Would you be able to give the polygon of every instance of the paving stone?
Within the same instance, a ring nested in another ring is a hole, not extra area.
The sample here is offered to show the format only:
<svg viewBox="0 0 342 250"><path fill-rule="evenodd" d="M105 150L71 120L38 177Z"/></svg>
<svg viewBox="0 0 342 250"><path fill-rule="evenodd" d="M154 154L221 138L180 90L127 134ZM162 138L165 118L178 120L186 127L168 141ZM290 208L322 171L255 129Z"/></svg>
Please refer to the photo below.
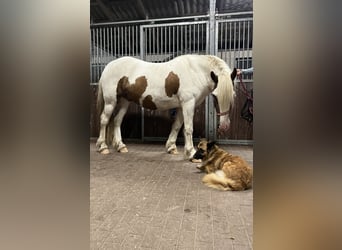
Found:
<svg viewBox="0 0 342 250"><path fill-rule="evenodd" d="M184 147L178 147L180 155L168 155L163 144L145 144L127 143L129 153L121 154L112 150L110 155L102 155L96 152L95 143L90 142L90 249L142 249L146 250L157 249L217 249L252 249L253 239L253 190L238 192L227 192L211 189L203 185L201 181L204 174L198 171L195 164L185 160L182 154ZM222 148L241 156L247 161L253 163L253 148L248 146L223 145Z"/></svg>

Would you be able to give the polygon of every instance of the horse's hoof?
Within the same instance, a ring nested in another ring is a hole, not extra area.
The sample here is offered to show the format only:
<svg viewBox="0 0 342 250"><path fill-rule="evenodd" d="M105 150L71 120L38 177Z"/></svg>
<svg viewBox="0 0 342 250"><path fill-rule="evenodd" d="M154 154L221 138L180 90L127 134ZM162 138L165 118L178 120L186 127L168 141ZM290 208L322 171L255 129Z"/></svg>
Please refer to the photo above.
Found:
<svg viewBox="0 0 342 250"><path fill-rule="evenodd" d="M111 152L107 149L109 148L105 148L101 150L100 149L100 153L104 155L106 155L110 153Z"/></svg>
<svg viewBox="0 0 342 250"><path fill-rule="evenodd" d="M176 148L174 148L168 151L169 154L174 154L174 155L178 154L178 152Z"/></svg>
<svg viewBox="0 0 342 250"><path fill-rule="evenodd" d="M196 163L200 163L203 161L200 159L195 159L194 158L190 159L191 162ZM197 166L197 168L198 168L198 167Z"/></svg>
<svg viewBox="0 0 342 250"><path fill-rule="evenodd" d="M122 148L118 150L118 152L123 153L127 153L128 151L127 147L122 147Z"/></svg>

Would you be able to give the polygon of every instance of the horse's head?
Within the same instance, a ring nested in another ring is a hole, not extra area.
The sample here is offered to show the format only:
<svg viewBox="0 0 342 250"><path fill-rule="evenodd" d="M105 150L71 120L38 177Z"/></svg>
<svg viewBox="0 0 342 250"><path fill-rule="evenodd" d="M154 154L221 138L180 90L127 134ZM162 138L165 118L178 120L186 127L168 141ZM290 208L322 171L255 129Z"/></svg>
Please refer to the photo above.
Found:
<svg viewBox="0 0 342 250"><path fill-rule="evenodd" d="M234 88L234 84L233 82L236 76L237 72L236 68L232 71L228 68L229 69L223 70L216 75L212 70L211 74L211 78L215 83L215 88L212 93L217 114L220 118L220 122L218 130L219 133L222 134L228 131L230 125L230 121L229 114L232 107L234 103L235 93Z"/></svg>

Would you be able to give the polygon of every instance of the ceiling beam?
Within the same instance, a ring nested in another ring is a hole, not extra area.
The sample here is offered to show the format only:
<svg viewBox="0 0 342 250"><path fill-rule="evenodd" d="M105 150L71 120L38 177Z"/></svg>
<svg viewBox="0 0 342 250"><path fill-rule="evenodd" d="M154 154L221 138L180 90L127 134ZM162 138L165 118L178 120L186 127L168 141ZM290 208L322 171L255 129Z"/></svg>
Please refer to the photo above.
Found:
<svg viewBox="0 0 342 250"><path fill-rule="evenodd" d="M106 2L103 0L96 0L97 3L100 8L105 16L106 16L106 18L110 20L110 21L115 20L115 16L113 12L109 6L108 7L108 2Z"/></svg>
<svg viewBox="0 0 342 250"><path fill-rule="evenodd" d="M183 16L184 14L184 4L182 0L178 0L178 4L180 12L180 15Z"/></svg>
<svg viewBox="0 0 342 250"><path fill-rule="evenodd" d="M137 10L140 16L140 18L147 19L148 19L148 14L144 5L142 1L143 0L137 0Z"/></svg>

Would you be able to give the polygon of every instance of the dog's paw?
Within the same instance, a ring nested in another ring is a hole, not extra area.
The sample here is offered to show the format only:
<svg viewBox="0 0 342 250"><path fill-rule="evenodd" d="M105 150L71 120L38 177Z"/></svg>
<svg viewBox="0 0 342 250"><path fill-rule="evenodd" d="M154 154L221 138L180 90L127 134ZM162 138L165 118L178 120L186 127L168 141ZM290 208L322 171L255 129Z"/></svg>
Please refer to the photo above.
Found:
<svg viewBox="0 0 342 250"><path fill-rule="evenodd" d="M204 167L200 164L199 164L195 167L202 172L204 172Z"/></svg>
<svg viewBox="0 0 342 250"><path fill-rule="evenodd" d="M194 158L190 159L191 162L196 163L200 163L203 161L200 159L195 159Z"/></svg>

